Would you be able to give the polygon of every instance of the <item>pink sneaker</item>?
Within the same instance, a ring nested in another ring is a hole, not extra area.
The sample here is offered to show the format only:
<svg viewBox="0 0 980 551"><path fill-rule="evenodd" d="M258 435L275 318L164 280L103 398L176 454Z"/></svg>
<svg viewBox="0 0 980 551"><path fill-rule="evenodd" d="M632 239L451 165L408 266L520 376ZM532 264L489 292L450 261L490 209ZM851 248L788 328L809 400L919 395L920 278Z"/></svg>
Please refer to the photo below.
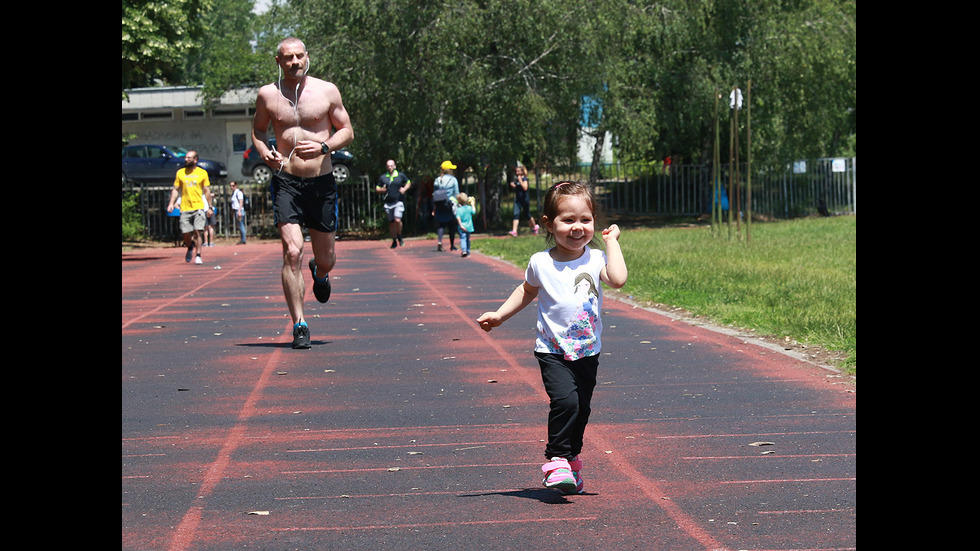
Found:
<svg viewBox="0 0 980 551"><path fill-rule="evenodd" d="M514 237L516 237L518 235L516 231L509 231L508 234Z"/></svg>
<svg viewBox="0 0 980 551"><path fill-rule="evenodd" d="M539 231L539 225L536 224L533 229L533 231L534 235L538 235Z"/></svg>
<svg viewBox="0 0 980 551"><path fill-rule="evenodd" d="M550 462L544 464L541 469L545 474L542 484L548 488L555 488L565 493L573 493L577 485L577 481L572 473L570 466L567 459L559 457L553 457Z"/></svg>
<svg viewBox="0 0 980 551"><path fill-rule="evenodd" d="M582 494L584 491L584 482L580 476L580 472L584 462L576 457L575 459L568 461L569 466L572 471L572 474L576 483L574 490L570 491L560 490L564 493L569 494Z"/></svg>

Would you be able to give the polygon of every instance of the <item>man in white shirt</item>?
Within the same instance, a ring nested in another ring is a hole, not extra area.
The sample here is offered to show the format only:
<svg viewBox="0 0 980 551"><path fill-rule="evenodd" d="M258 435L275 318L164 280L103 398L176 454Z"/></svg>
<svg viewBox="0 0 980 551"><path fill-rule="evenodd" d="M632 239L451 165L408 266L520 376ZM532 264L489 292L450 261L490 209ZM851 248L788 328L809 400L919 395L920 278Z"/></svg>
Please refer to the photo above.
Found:
<svg viewBox="0 0 980 551"><path fill-rule="evenodd" d="M238 244L246 244L246 230L244 204L244 194L238 187L236 182L232 181L229 185L232 191L231 200L231 209L235 214L240 236L240 241Z"/></svg>

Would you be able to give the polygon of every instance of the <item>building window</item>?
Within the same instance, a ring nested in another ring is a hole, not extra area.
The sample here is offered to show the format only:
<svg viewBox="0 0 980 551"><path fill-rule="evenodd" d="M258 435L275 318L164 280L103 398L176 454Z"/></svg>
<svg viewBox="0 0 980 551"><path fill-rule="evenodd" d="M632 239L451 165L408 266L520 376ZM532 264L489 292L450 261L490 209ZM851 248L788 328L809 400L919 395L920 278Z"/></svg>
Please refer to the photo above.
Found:
<svg viewBox="0 0 980 551"><path fill-rule="evenodd" d="M245 117L247 113L246 109L243 108L239 109L212 109L212 116L216 118L241 117Z"/></svg>
<svg viewBox="0 0 980 551"><path fill-rule="evenodd" d="M243 152L247 149L247 145L246 134L242 133L236 133L232 135L232 142L233 152Z"/></svg>
<svg viewBox="0 0 980 551"><path fill-rule="evenodd" d="M174 120L173 110L167 110L169 111L157 112L144 112L140 114L140 120L146 121L155 120Z"/></svg>

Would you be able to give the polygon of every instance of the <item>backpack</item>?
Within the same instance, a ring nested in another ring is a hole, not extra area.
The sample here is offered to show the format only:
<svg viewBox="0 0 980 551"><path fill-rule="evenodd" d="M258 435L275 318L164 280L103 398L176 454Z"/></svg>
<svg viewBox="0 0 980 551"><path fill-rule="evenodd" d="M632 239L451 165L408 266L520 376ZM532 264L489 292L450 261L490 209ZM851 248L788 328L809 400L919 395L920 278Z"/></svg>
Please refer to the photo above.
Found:
<svg viewBox="0 0 980 551"><path fill-rule="evenodd" d="M239 198L239 203L242 210L247 212L250 208L250 201L249 196L245 195L241 189L237 189L233 195L237 195Z"/></svg>
<svg viewBox="0 0 980 551"><path fill-rule="evenodd" d="M448 214L452 214L452 205L449 199L449 190L445 188L435 187L434 188L432 197L436 213Z"/></svg>

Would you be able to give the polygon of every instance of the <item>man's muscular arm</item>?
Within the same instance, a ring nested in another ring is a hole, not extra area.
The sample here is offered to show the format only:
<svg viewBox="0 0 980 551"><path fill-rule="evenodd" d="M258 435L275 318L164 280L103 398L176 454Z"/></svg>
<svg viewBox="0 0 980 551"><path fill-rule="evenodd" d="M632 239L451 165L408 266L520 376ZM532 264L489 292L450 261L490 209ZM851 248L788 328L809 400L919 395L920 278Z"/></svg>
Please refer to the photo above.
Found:
<svg viewBox="0 0 980 551"><path fill-rule="evenodd" d="M325 83L324 98L327 119L334 131L325 141L329 151L335 151L347 146L353 141L354 135L349 115L344 107L339 89L333 83ZM299 140L294 153L302 159L313 159L323 154L321 142L313 140Z"/></svg>
<svg viewBox="0 0 980 551"><path fill-rule="evenodd" d="M267 99L268 89L268 85L259 90L256 102L256 111L253 119L252 138L253 145L258 153L260 158L267 164L274 165L281 162L282 157L277 150L268 148L268 130L271 120L268 110L268 103Z"/></svg>

